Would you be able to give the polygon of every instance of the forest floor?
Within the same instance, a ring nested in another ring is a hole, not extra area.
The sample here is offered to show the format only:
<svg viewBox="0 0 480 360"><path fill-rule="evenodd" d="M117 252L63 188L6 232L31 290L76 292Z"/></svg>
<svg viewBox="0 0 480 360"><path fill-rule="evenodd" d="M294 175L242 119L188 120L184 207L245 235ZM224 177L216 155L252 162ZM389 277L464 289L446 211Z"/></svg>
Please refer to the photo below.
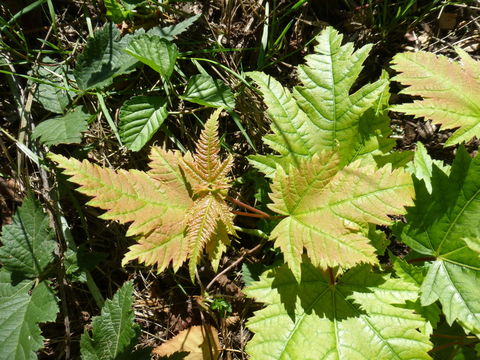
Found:
<svg viewBox="0 0 480 360"><path fill-rule="evenodd" d="M246 156L266 150L260 138L269 130L261 98L234 75L253 70L260 70L272 75L286 87L297 84L295 68L313 48L312 38L328 25L333 26L357 47L370 43L375 44L359 80L359 85L378 79L383 69L393 76L390 61L397 52L424 50L456 59L455 46L464 49L475 59L480 59L480 1L467 1L440 7L446 2L418 1L416 8L401 16L397 14L397 5L383 2L337 1L301 1L213 0L209 1L173 1L161 6L152 1L146 12L116 24L124 35L142 28L173 25L195 14L201 15L189 30L179 35L175 42L186 60L181 62L181 69L187 76L198 72L198 63L208 73L223 80L236 94L236 120L221 125L223 147L234 153L235 161L232 176L235 180L230 196L263 210L268 190L268 181L248 164ZM70 227L75 243L92 263L90 273L103 298L110 298L127 279L134 281L134 308L136 321L142 328L138 347L155 347L192 325L212 324L218 329L222 346L221 359L246 359L245 346L251 335L245 321L261 306L241 293L247 278L254 276L279 259L279 255L272 245L258 237L240 232L221 260L217 274L205 263L198 268L198 284L191 284L186 265L174 273L171 268L161 273L135 262L122 266L122 257L133 241L125 236L126 226L99 219L100 210L85 205L88 198L72 191L73 187L65 190L59 202ZM9 61L2 65L0 112L0 208L2 225L11 223L13 215L27 192L32 191L46 203L50 202L40 171L15 143L29 137L28 121L37 124L53 115L32 99L32 81L28 79L48 57L73 67L89 35L89 27L96 29L108 21L103 1L57 0L50 9L46 1L15 19L14 15L27 8L31 1L3 1L0 7L1 16L9 23L2 26L1 56ZM100 310L86 282L70 280L62 284L52 277L56 287L63 287L68 315L59 314L56 322L42 325L42 331L47 343L38 356L42 359L63 359L67 346L72 358L78 357L80 336ZM149 145L135 153L119 147L105 117L101 113L90 125L80 144L56 146L54 152L81 156L116 169L146 169ZM391 125L398 149L412 150L418 140L424 144L433 158L451 162L456 149L442 147L451 132L441 131L430 123L391 112ZM174 98L171 102L172 114L149 143L161 143L173 148L179 144L191 151L201 128L199 119L206 119L210 111ZM130 96L155 87L149 69L117 78L107 94L106 106L115 122L122 103ZM259 228L269 232L268 224L261 219L238 216L235 224L243 228ZM88 108L99 109L97 96L86 94L80 101ZM391 104L400 102L405 96L398 95L399 85L392 82ZM394 253L409 252L406 247L393 239L390 248ZM466 146L472 152L478 148L478 141L473 141ZM66 336L65 329L67 325L71 332ZM28 118L21 115L27 108Z"/></svg>

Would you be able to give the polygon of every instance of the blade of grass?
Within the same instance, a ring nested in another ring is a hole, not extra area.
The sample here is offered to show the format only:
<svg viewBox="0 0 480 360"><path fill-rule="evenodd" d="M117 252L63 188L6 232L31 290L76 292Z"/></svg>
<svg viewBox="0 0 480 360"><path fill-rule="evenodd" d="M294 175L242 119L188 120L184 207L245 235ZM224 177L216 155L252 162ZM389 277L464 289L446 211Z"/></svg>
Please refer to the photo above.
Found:
<svg viewBox="0 0 480 360"><path fill-rule="evenodd" d="M109 113L108 109L105 103L104 96L100 93L96 93L101 110L107 121L119 144L121 146L123 146L119 135L118 129Z"/></svg>
<svg viewBox="0 0 480 360"><path fill-rule="evenodd" d="M17 21L17 19L35 9L39 6L48 1L46 0L38 0L25 7L10 18L7 23L0 28L0 31L4 32L4 29L12 24Z"/></svg>
<svg viewBox="0 0 480 360"><path fill-rule="evenodd" d="M265 61L265 55L268 48L269 29L270 15L270 9L268 0L267 0L265 4L265 18L263 26L262 35L260 46L259 53L257 60L257 67L261 68L264 65Z"/></svg>

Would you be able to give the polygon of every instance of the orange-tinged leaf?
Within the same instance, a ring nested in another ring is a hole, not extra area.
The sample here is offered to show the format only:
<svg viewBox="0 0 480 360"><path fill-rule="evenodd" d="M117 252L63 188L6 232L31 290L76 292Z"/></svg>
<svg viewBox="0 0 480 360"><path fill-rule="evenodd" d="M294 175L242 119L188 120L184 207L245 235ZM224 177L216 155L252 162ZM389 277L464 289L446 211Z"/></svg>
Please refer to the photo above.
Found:
<svg viewBox="0 0 480 360"><path fill-rule="evenodd" d="M327 152L308 160L301 161L298 168L291 167L288 175L282 168L278 168L272 186L272 200L271 209L286 216L271 233L271 239L282 249L286 262L299 279L301 259L304 248L314 265L322 267L331 267L335 266L350 267L362 262L367 263L377 263L375 251L366 234L367 223L386 224L392 223L388 216L405 213L404 206L412 205L413 188L410 175L399 169L393 171L387 166L377 170L374 166L360 166L360 162L355 162L342 169L338 169L338 155Z"/></svg>
<svg viewBox="0 0 480 360"><path fill-rule="evenodd" d="M207 121L203 130L197 143L196 151L194 155L188 153L184 156L182 166L189 177L189 181L192 185L193 189L196 194L201 194L205 192L216 191L230 188L230 179L226 176L230 171L233 164L233 157L230 155L222 162L219 155L220 146L218 136L218 118L222 109L218 109Z"/></svg>
<svg viewBox="0 0 480 360"><path fill-rule="evenodd" d="M206 244L205 250L209 257L211 262L212 267L215 272L217 271L223 253L226 249L228 245L230 245L229 233L224 223L222 222L217 222L217 226L215 235L213 236L211 241Z"/></svg>
<svg viewBox="0 0 480 360"><path fill-rule="evenodd" d="M178 270L188 256L188 244L185 238L185 224L181 222L176 224L173 223L169 226L163 225L159 231L155 231L145 236L142 236L137 239L137 244L130 246L122 261L122 265L136 259L146 265L155 265L158 273L162 271L171 263L174 271Z"/></svg>
<svg viewBox="0 0 480 360"><path fill-rule="evenodd" d="M233 231L233 226L231 214L227 205L223 199L219 196L214 194L208 194L195 201L188 214L187 235L187 241L189 245L190 256L189 269L192 280L194 279L195 269L201 254L206 244L212 242L217 242L219 233L217 230L219 226L225 226L226 230Z"/></svg>
<svg viewBox="0 0 480 360"><path fill-rule="evenodd" d="M189 198L189 193L188 195L186 180L180 166L181 154L177 151L169 151L161 147L153 146L149 156L150 161L149 164L150 169L147 173L155 179L163 184L168 186L170 191L175 190L178 194L184 198Z"/></svg>
<svg viewBox="0 0 480 360"><path fill-rule="evenodd" d="M480 69L480 63L472 59L464 50L456 49L461 58L461 64L445 57L422 51L414 53L403 53L395 56L392 67L401 73L392 79L408 86L402 93L417 96L422 96L423 100L416 100L412 103L407 103L394 106L393 110L420 117L424 117L439 125L444 129L458 128L447 141L445 145L449 146L470 140L473 136L480 137Z"/></svg>
<svg viewBox="0 0 480 360"><path fill-rule="evenodd" d="M184 231L186 227L185 213L193 204L184 185L180 184L171 176L169 181L157 179L144 172L136 170L120 170L116 171L93 164L86 161L81 162L72 158L68 159L59 155L51 154L50 158L58 163L61 168L65 169L64 174L71 175L70 181L80 185L78 191L94 198L87 203L107 211L101 217L105 219L116 220L122 223L130 223L126 236L137 236L139 243L131 247L123 262L125 263L136 258L148 264L156 264L160 272L172 262L176 270L186 259L188 253L185 249ZM154 170L157 177L161 166L156 166ZM167 153L165 158L168 159L171 153ZM160 161L157 156L156 162Z"/></svg>
<svg viewBox="0 0 480 360"><path fill-rule="evenodd" d="M145 173L137 170L114 170L100 167L85 160L81 162L72 158L68 159L59 155L51 155L52 159L65 169L64 173L71 176L70 181L80 185L78 191L94 198L88 202L89 205L98 207L107 211L101 217L105 219L116 220L122 223L131 223L127 236L149 233L159 227L165 219L172 218L167 222L182 222L185 212L191 204L191 200L187 197L171 199L168 188L162 186L152 178Z"/></svg>
<svg viewBox="0 0 480 360"><path fill-rule="evenodd" d="M191 360L215 360L218 358L220 351L220 344L217 331L213 326L209 326L193 326L182 331L174 337L163 344L153 349L152 353L161 356L169 356L179 352L189 352L184 359Z"/></svg>
<svg viewBox="0 0 480 360"><path fill-rule="evenodd" d="M78 191L92 197L88 204L107 211L100 218L108 219L130 224L126 236L136 236L137 243L131 246L122 263L136 259L148 265L155 265L160 273L171 263L175 271L190 257L189 271L193 282L196 265L205 247L214 267L217 267L222 254L226 247L229 234L235 234L233 223L233 216L224 199L230 185L230 180L227 176L233 161L231 156L222 162L219 155L220 148L218 136L218 118L220 111L216 111L208 120L197 144L197 151L194 155L186 154L183 158L178 151L169 151L161 147L152 147L150 155L150 170L146 172L135 170L115 170L104 168L86 161L80 161L53 154L49 156L64 169L64 173L71 176L70 181L80 185Z"/></svg>

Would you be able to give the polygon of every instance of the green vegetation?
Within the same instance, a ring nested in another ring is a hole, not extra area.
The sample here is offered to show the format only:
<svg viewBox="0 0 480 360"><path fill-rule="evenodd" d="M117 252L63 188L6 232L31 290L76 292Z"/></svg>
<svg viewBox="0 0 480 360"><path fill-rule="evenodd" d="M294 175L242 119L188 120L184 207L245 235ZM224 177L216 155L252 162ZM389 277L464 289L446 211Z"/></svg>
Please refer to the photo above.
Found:
<svg viewBox="0 0 480 360"><path fill-rule="evenodd" d="M469 16L480 16L479 8L469 2L435 1L327 1L323 7L312 1L189 1L109 0L91 2L37 0L26 6L12 2L1 6L0 88L5 95L0 107L4 120L0 128L0 213L3 219L0 237L0 359L215 359L457 359L474 360L480 355L480 157L478 150L480 67L475 48L458 41L441 54L432 52L436 37L424 29L438 25L438 34L447 30L438 20L445 13L456 16L452 38L469 37ZM422 51L392 53L392 49L423 47L415 32L422 32L429 46ZM398 34L417 39L413 44L398 43Z"/></svg>

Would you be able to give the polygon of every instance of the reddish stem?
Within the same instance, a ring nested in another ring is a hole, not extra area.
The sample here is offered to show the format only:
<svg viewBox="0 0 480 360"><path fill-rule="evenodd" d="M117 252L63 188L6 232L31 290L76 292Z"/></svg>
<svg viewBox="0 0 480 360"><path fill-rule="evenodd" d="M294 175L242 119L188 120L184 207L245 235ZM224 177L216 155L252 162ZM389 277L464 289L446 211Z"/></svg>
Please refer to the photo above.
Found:
<svg viewBox="0 0 480 360"><path fill-rule="evenodd" d="M333 285L335 284L335 277L333 271L334 270L330 267L328 267L328 271L330 280L330 284Z"/></svg>
<svg viewBox="0 0 480 360"><path fill-rule="evenodd" d="M256 218L271 219L282 219L286 217L287 216L272 216L267 214L263 215L263 214L250 213L238 211L232 211L232 213L241 216Z"/></svg>
<svg viewBox="0 0 480 360"><path fill-rule="evenodd" d="M443 338L460 339L465 339L465 336L458 336L443 334L433 334L430 336L434 337Z"/></svg>
<svg viewBox="0 0 480 360"><path fill-rule="evenodd" d="M454 341L456 342L452 342L440 345L431 349L429 352L433 352L440 351L447 348L451 347L455 345L467 345L470 343L466 343L461 341Z"/></svg>
<svg viewBox="0 0 480 360"><path fill-rule="evenodd" d="M270 215L264 212L249 205L244 203L241 201L237 199L235 199L229 196L227 196L227 199L237 205L253 212L258 214L263 215L264 218L266 218L270 217Z"/></svg>
<svg viewBox="0 0 480 360"><path fill-rule="evenodd" d="M236 214L236 215L248 217L259 218L270 218L271 216L267 214L266 215L255 213L250 213L239 211L232 211L232 213Z"/></svg>
<svg viewBox="0 0 480 360"><path fill-rule="evenodd" d="M426 256L428 257L423 257L412 259L407 261L409 264L419 262L431 261L435 261L436 259L436 257L430 256Z"/></svg>

